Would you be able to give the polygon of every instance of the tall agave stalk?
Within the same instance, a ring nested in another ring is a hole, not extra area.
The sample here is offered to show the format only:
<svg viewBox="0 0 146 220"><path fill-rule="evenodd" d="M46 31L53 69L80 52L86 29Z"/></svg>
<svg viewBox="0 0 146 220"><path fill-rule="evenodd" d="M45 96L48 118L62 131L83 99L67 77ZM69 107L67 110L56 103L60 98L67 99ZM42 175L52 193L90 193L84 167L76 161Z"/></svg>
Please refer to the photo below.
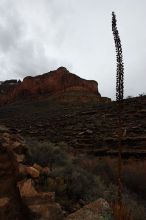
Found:
<svg viewBox="0 0 146 220"><path fill-rule="evenodd" d="M117 68L116 81L116 99L117 103L118 121L118 161L118 201L120 208L122 204L122 140L123 132L122 127L123 123L122 119L123 103L124 85L124 68L123 59L121 42L119 34L117 27L117 23L116 16L114 12L112 12L112 28L114 39L116 51Z"/></svg>

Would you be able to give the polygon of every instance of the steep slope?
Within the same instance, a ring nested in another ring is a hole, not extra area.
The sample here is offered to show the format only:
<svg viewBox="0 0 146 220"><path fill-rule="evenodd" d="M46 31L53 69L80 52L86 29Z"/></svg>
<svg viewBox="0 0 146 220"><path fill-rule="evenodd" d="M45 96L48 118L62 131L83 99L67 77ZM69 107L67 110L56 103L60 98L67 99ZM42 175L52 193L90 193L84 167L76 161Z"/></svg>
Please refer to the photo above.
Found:
<svg viewBox="0 0 146 220"><path fill-rule="evenodd" d="M64 142L68 145L69 149L77 152L92 153L100 156L109 155L117 155L117 138L116 134L117 122L116 103L114 102L102 104L92 103L78 103L78 105L73 105L72 103L64 105L50 99L43 99L43 100L19 102L14 104L6 105L0 108L0 123L16 129L25 136L34 137L41 140L45 140L46 139L56 143ZM129 157L127 156L146 157L146 152L145 148L146 142L146 96L125 100L123 116L124 124L123 131L124 135L123 140L123 146L124 156Z"/></svg>

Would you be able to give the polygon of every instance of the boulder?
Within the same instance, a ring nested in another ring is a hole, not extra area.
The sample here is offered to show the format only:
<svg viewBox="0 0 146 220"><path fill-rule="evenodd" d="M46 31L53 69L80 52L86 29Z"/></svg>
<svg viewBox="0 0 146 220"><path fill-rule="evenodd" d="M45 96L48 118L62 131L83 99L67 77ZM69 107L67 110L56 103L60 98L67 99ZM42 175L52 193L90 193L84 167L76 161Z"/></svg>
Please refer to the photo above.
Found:
<svg viewBox="0 0 146 220"><path fill-rule="evenodd" d="M27 174L31 176L31 178L38 178L40 174L40 172L38 170L33 167L26 167L26 170Z"/></svg>
<svg viewBox="0 0 146 220"><path fill-rule="evenodd" d="M0 135L0 168L1 166L0 173L0 177L1 175L0 182L0 219L4 220L7 219L19 219L23 220L25 219L29 219L29 213L25 210L27 210L27 208L23 203L21 199L19 190L17 186L17 184L19 173L19 165L17 159L16 161L16 156L13 150L13 141L15 142L17 138L17 134L12 134L9 130L9 134L8 132L2 132L1 130ZM28 187L25 188L28 190Z"/></svg>
<svg viewBox="0 0 146 220"><path fill-rule="evenodd" d="M19 174L20 174L24 176L28 175L27 174L26 167L28 166L21 164L23 163L19 163L19 168L18 166Z"/></svg>
<svg viewBox="0 0 146 220"><path fill-rule="evenodd" d="M17 185L19 189L21 197L29 197L38 195L38 194L33 185L33 183L31 179L27 179L29 180L24 180L17 183Z"/></svg>
<svg viewBox="0 0 146 220"><path fill-rule="evenodd" d="M19 219L23 220L26 219L30 219L30 214L34 214L32 215L36 217L33 219L43 220L47 219L54 220L62 220L63 216L61 208L59 204L55 203L55 192L37 192L34 186L32 178L38 178L43 169L47 174L48 170L47 168L43 168L37 164L35 164L31 167L24 165L23 162L25 159L25 154L21 153L18 149L25 148L24 142L21 139L19 135L11 133L1 129L0 136L1 151L0 158L0 167L1 165L0 173L3 178L0 178L1 187L0 194L0 219ZM17 182L20 177L24 180ZM29 175L31 179L26 179ZM16 153L16 149L19 151ZM18 174L24 174L22 176Z"/></svg>
<svg viewBox="0 0 146 220"><path fill-rule="evenodd" d="M50 171L49 167L41 167L39 164L35 163L34 163L32 167L41 173L44 174L48 175L50 172Z"/></svg>
<svg viewBox="0 0 146 220"><path fill-rule="evenodd" d="M55 193L53 192L49 192L43 193L45 192L40 192L36 194L22 194L22 197L23 201L29 209L32 214L34 217L34 219L43 220L63 220L63 213L61 209L60 205L54 202L55 200Z"/></svg>
<svg viewBox="0 0 146 220"><path fill-rule="evenodd" d="M40 164L34 163L33 165L33 169L34 168L40 172L44 169L39 165Z"/></svg>
<svg viewBox="0 0 146 220"><path fill-rule="evenodd" d="M84 206L84 207L77 211L73 213L66 217L66 220L94 220L107 219L111 219L111 210L109 204L103 199L99 199L89 204Z"/></svg>
<svg viewBox="0 0 146 220"><path fill-rule="evenodd" d="M3 147L7 147L10 151L11 150L17 154L26 154L27 150L26 146L25 145L24 139L18 134L14 134L9 131L10 132L5 132L1 133L1 136L3 137L1 137L3 141Z"/></svg>
<svg viewBox="0 0 146 220"><path fill-rule="evenodd" d="M33 185L33 181L30 179L26 180L24 180L20 182L17 184L19 188L20 194L24 204L26 205L34 217L34 219L43 220L48 220L46 219L53 220L62 220L63 218L62 210L61 209L60 205L54 202L55 200L55 193L53 192L37 192Z"/></svg>

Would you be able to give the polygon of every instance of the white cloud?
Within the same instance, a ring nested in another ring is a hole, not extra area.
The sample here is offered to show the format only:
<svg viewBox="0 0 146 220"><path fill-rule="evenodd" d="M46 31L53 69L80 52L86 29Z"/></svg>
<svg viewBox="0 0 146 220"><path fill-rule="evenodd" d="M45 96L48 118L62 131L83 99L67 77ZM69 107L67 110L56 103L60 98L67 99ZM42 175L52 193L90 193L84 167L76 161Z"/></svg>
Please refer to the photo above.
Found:
<svg viewBox="0 0 146 220"><path fill-rule="evenodd" d="M4 80L10 78L21 78L27 75L42 73L61 66L66 66L71 71L79 75L84 78L97 80L99 84L99 88L102 95L111 97L115 97L115 78L116 72L115 51L111 28L111 13L113 10L117 13L118 26L123 46L125 69L125 95L136 95L146 91L145 84L145 77L146 65L145 61L146 53L145 47L146 37L146 33L145 29L146 23L146 5L145 0L122 0L124 1L116 0L103 1L95 0L22 0L0 0L0 80Z"/></svg>

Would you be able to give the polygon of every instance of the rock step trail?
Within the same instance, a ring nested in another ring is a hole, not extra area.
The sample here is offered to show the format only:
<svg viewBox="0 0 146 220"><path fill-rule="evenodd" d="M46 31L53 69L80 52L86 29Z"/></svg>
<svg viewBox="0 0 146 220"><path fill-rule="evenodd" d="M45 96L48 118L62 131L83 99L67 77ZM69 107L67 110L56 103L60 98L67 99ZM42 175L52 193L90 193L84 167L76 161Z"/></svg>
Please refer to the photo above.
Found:
<svg viewBox="0 0 146 220"><path fill-rule="evenodd" d="M0 144L0 219L5 220L23 220L30 219L26 208L23 204L21 200L20 194L16 184L16 174L17 170L13 162L12 161L11 152L10 152L5 148L3 147L1 143Z"/></svg>

